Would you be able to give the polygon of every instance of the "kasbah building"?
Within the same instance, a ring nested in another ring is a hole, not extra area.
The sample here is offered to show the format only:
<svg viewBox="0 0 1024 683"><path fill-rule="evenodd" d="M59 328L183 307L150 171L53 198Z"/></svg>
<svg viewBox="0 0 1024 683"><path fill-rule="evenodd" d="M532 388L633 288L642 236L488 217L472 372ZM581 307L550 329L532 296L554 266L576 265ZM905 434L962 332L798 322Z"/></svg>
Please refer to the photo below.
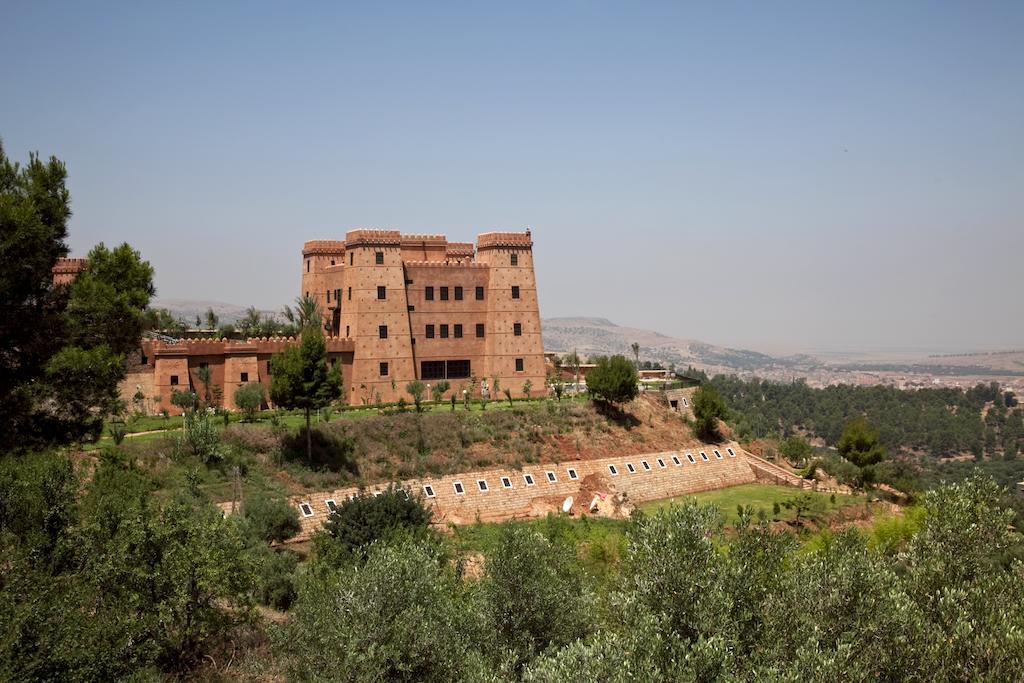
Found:
<svg viewBox="0 0 1024 683"><path fill-rule="evenodd" d="M360 229L347 232L344 240L313 240L303 244L300 294L315 298L323 311L328 363L341 365L344 403L357 405L410 400L405 388L413 379L429 384L447 380L460 399L465 390L473 397L501 398L506 387L514 397L522 397L528 380L532 396L546 393L545 370L531 232L489 232L478 235L476 244L449 242L444 235L405 235L393 230ZM172 392L189 389L203 396L206 390L197 372L208 367L222 407L237 409L233 394L243 383L259 381L270 390L270 357L298 341L290 338L208 339L145 339L121 387L121 397L131 408L148 413L181 413L170 401ZM60 262L53 272L63 278L72 266ZM493 378L498 377L499 393L494 394Z"/></svg>

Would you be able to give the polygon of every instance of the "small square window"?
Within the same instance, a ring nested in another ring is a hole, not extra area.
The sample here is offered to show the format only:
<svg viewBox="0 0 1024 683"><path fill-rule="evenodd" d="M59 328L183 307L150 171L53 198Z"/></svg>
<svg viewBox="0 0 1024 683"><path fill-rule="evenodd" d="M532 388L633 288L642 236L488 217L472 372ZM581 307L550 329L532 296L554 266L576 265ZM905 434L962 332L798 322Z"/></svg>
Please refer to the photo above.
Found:
<svg viewBox="0 0 1024 683"><path fill-rule="evenodd" d="M660 468L666 468L667 466L665 462L662 458L658 458L656 461Z"/></svg>
<svg viewBox="0 0 1024 683"><path fill-rule="evenodd" d="M384 263L384 253L382 252L375 252L375 263L378 265L383 265Z"/></svg>
<svg viewBox="0 0 1024 683"><path fill-rule="evenodd" d="M681 466L682 465L681 461L677 455L673 455L672 458L673 463L677 466Z"/></svg>
<svg viewBox="0 0 1024 683"><path fill-rule="evenodd" d="M689 406L688 400L685 398L683 398L682 401L684 406Z"/></svg>
<svg viewBox="0 0 1024 683"><path fill-rule="evenodd" d="M486 481L487 480L479 479L481 480L477 480L478 487L481 492L485 492L488 491L488 485Z"/></svg>
<svg viewBox="0 0 1024 683"><path fill-rule="evenodd" d="M636 473L636 469L632 463L627 463L626 465L628 472L632 474Z"/></svg>
<svg viewBox="0 0 1024 683"><path fill-rule="evenodd" d="M508 489L514 488L510 477L504 476L500 478L503 488Z"/></svg>
<svg viewBox="0 0 1024 683"><path fill-rule="evenodd" d="M513 253L510 257L510 265L513 266L517 266L518 264L518 255Z"/></svg>
<svg viewBox="0 0 1024 683"><path fill-rule="evenodd" d="M520 297L520 290L519 286L512 286L511 289L512 295L512 299L519 299Z"/></svg>
<svg viewBox="0 0 1024 683"><path fill-rule="evenodd" d="M476 300L484 300L484 287L480 286L475 286L475 296Z"/></svg>
<svg viewBox="0 0 1024 683"><path fill-rule="evenodd" d="M382 300L386 299L386 286L377 286L377 299Z"/></svg>
<svg viewBox="0 0 1024 683"><path fill-rule="evenodd" d="M577 471L573 468L568 468L567 471L570 480L576 480L578 479L578 475Z"/></svg>
<svg viewBox="0 0 1024 683"><path fill-rule="evenodd" d="M410 304L411 305L407 305L407 310L410 312L414 312L415 310L415 306Z"/></svg>
<svg viewBox="0 0 1024 683"><path fill-rule="evenodd" d="M650 471L651 467L647 461L643 460L642 459L641 464L645 471Z"/></svg>
<svg viewBox="0 0 1024 683"><path fill-rule="evenodd" d="M388 362L379 362L379 372L380 376L384 377L389 375L389 366Z"/></svg>
<svg viewBox="0 0 1024 683"><path fill-rule="evenodd" d="M462 338L463 334L463 326L460 324L454 324L453 329L453 336L456 338Z"/></svg>
<svg viewBox="0 0 1024 683"><path fill-rule="evenodd" d="M463 485L460 481L456 481L453 485L454 489L456 495L464 495L464 490Z"/></svg>
<svg viewBox="0 0 1024 683"><path fill-rule="evenodd" d="M248 373L247 372L243 372L241 373L240 374L240 382L244 383L249 381Z"/></svg>
<svg viewBox="0 0 1024 683"><path fill-rule="evenodd" d="M388 329L386 325L379 325L379 339L388 339Z"/></svg>
<svg viewBox="0 0 1024 683"><path fill-rule="evenodd" d="M521 323L517 322L515 323L514 324L514 336L521 336L522 334L522 327Z"/></svg>
<svg viewBox="0 0 1024 683"><path fill-rule="evenodd" d="M434 338L435 334L435 326L432 324L427 324L425 328L425 334L426 338Z"/></svg>
<svg viewBox="0 0 1024 683"><path fill-rule="evenodd" d="M449 326L446 324L440 324L440 338L449 338Z"/></svg>
<svg viewBox="0 0 1024 683"><path fill-rule="evenodd" d="M455 300L463 300L463 287L459 286L454 286L454 296Z"/></svg>
<svg viewBox="0 0 1024 683"><path fill-rule="evenodd" d="M325 500L325 502L328 509L331 514L337 511L336 501L332 499Z"/></svg>
<svg viewBox="0 0 1024 683"><path fill-rule="evenodd" d="M312 517L314 513L312 508L310 504L305 502L300 504L300 509L304 517Z"/></svg>
<svg viewBox="0 0 1024 683"><path fill-rule="evenodd" d="M696 464L696 462L692 454L687 452L686 456L687 460L692 464Z"/></svg>
<svg viewBox="0 0 1024 683"><path fill-rule="evenodd" d="M714 450L713 452L717 459L721 460L723 457L719 450Z"/></svg>
<svg viewBox="0 0 1024 683"><path fill-rule="evenodd" d="M485 335L485 325L482 323L476 323L476 338L483 338Z"/></svg>
<svg viewBox="0 0 1024 683"><path fill-rule="evenodd" d="M555 473L552 471L546 471L546 476L549 483L556 483L557 479Z"/></svg>
<svg viewBox="0 0 1024 683"><path fill-rule="evenodd" d="M608 469L611 475L616 476L618 475L618 471L615 465L613 464L608 464Z"/></svg>
<svg viewBox="0 0 1024 683"><path fill-rule="evenodd" d="M379 497L383 495L383 491L377 490L379 491L375 491L373 494L374 497Z"/></svg>
<svg viewBox="0 0 1024 683"><path fill-rule="evenodd" d="M171 375L170 378L170 384L171 386L175 386L179 384L179 379L177 375Z"/></svg>
<svg viewBox="0 0 1024 683"><path fill-rule="evenodd" d="M530 474L525 474L524 477L525 484L528 486L533 486L535 483L533 476Z"/></svg>
<svg viewBox="0 0 1024 683"><path fill-rule="evenodd" d="M515 358L515 368L516 372L524 372L524 359L520 358Z"/></svg>
<svg viewBox="0 0 1024 683"><path fill-rule="evenodd" d="M425 300L434 300L434 286L426 286L424 292Z"/></svg>
<svg viewBox="0 0 1024 683"><path fill-rule="evenodd" d="M736 455L734 451L731 447L730 447L726 449L729 456L731 457L735 457Z"/></svg>
<svg viewBox="0 0 1024 683"><path fill-rule="evenodd" d="M702 460L706 461L710 461L707 455L704 451L700 451L699 453Z"/></svg>
<svg viewBox="0 0 1024 683"><path fill-rule="evenodd" d="M442 286L440 289L440 300L445 301L449 299L449 288L446 286Z"/></svg>
<svg viewBox="0 0 1024 683"><path fill-rule="evenodd" d="M425 485L423 488L425 494L427 498L432 498L436 497L436 495L432 485Z"/></svg>

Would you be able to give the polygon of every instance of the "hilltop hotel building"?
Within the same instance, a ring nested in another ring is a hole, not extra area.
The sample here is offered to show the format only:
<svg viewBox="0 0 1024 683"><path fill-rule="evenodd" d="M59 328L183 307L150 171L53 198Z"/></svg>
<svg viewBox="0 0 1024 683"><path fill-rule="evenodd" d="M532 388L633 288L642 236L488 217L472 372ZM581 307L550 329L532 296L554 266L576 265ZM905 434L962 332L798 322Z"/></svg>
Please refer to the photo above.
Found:
<svg viewBox="0 0 1024 683"><path fill-rule="evenodd" d="M477 398L486 390L492 398L502 398L505 387L519 398L528 379L536 396L545 394L545 368L530 233L491 232L479 235L476 243L450 243L443 235L402 235L398 231L361 229L348 232L343 240L318 240L305 242L302 253L301 294L315 298L324 314L328 362L341 365L344 403L355 404L412 400L404 388L413 379L429 384L447 380L460 399L464 388ZM281 338L236 340L185 339L174 342L143 339L139 358L120 388L123 401L145 412L181 412L169 402L173 391L190 388L203 396L206 390L197 374L201 367L211 370L211 385L220 388L224 407L235 409L234 391L244 383L258 381L270 389L269 358L295 341ZM500 383L497 395L492 387L495 376Z"/></svg>

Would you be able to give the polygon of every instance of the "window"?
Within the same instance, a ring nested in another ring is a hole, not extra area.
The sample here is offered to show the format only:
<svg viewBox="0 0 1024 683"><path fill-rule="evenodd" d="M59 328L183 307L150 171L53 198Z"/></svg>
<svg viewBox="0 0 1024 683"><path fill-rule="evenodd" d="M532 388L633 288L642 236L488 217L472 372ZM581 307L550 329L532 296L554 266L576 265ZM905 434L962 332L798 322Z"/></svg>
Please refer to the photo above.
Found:
<svg viewBox="0 0 1024 683"><path fill-rule="evenodd" d="M684 406L688 407L689 405L688 400L685 398L683 398L682 401Z"/></svg>
<svg viewBox="0 0 1024 683"><path fill-rule="evenodd" d="M310 517L314 515L313 510L309 503L304 502L300 504L300 509L304 517Z"/></svg>
<svg viewBox="0 0 1024 683"><path fill-rule="evenodd" d="M425 300L434 300L434 286L426 286L424 292Z"/></svg>
<svg viewBox="0 0 1024 683"><path fill-rule="evenodd" d="M568 468L567 471L570 480L576 480L578 479L578 475L577 471L573 468Z"/></svg>
<svg viewBox="0 0 1024 683"><path fill-rule="evenodd" d="M456 481L453 485L454 489L456 495L464 495L464 490L463 485L460 481Z"/></svg>
<svg viewBox="0 0 1024 683"><path fill-rule="evenodd" d="M479 479L481 480L477 480L478 487L481 492L485 492L488 491L488 485L486 481L487 480Z"/></svg>
<svg viewBox="0 0 1024 683"><path fill-rule="evenodd" d="M527 486L533 486L535 483L533 476L530 474L525 474L524 476L524 480Z"/></svg>
<svg viewBox="0 0 1024 683"><path fill-rule="evenodd" d="M556 483L557 479L555 473L552 471L546 471L545 473L548 481L550 482L548 483Z"/></svg>
<svg viewBox="0 0 1024 683"><path fill-rule="evenodd" d="M330 303L331 299L331 291L329 290L327 290L327 294L326 295L327 299L327 303Z"/></svg>
<svg viewBox="0 0 1024 683"><path fill-rule="evenodd" d="M456 338L462 338L463 334L463 326L460 324L454 324L453 335Z"/></svg>
<svg viewBox="0 0 1024 683"><path fill-rule="evenodd" d="M335 266L335 260L331 258L330 263L331 266Z"/></svg>
<svg viewBox="0 0 1024 683"><path fill-rule="evenodd" d="M641 463L645 471L650 471L651 467L647 461L643 460L642 459Z"/></svg>
<svg viewBox="0 0 1024 683"><path fill-rule="evenodd" d="M724 458L723 457L719 450L714 450L713 452L717 459L721 460Z"/></svg>
<svg viewBox="0 0 1024 683"><path fill-rule="evenodd" d="M328 509L331 514L337 511L336 501L332 499L325 500L325 502Z"/></svg>
<svg viewBox="0 0 1024 683"><path fill-rule="evenodd" d="M432 324L427 324L425 330L425 334L426 338L431 339L429 338L434 338L435 334L435 326Z"/></svg>
<svg viewBox="0 0 1024 683"><path fill-rule="evenodd" d="M376 497L383 495L383 491L378 490L373 493L373 496Z"/></svg>
<svg viewBox="0 0 1024 683"><path fill-rule="evenodd" d="M432 485L425 485L423 488L426 497L430 498L434 498L436 495Z"/></svg>
<svg viewBox="0 0 1024 683"><path fill-rule="evenodd" d="M626 465L628 472L632 474L636 473L636 469L632 463L627 463Z"/></svg>
<svg viewBox="0 0 1024 683"><path fill-rule="evenodd" d="M517 266L518 264L518 255L513 253L510 257L510 265L513 266Z"/></svg>
<svg viewBox="0 0 1024 683"><path fill-rule="evenodd" d="M382 252L375 252L375 263L378 265L383 265L384 263L384 253Z"/></svg>
<svg viewBox="0 0 1024 683"><path fill-rule="evenodd" d="M243 372L241 373L240 374L240 382L244 383L249 381L248 374L247 372Z"/></svg>
<svg viewBox="0 0 1024 683"><path fill-rule="evenodd" d="M445 301L449 299L449 288L443 285L440 289L440 300Z"/></svg>
<svg viewBox="0 0 1024 683"><path fill-rule="evenodd" d="M512 286L511 290L512 292L512 299L519 299L520 297L520 290L519 286Z"/></svg>
<svg viewBox="0 0 1024 683"><path fill-rule="evenodd" d="M421 368L420 379L424 380L441 379L445 378L445 361L421 361Z"/></svg>
<svg viewBox="0 0 1024 683"><path fill-rule="evenodd" d="M377 299L382 300L386 299L386 286L377 286Z"/></svg>
<svg viewBox="0 0 1024 683"><path fill-rule="evenodd" d="M407 310L410 312L414 312L415 310L415 306L410 304L411 305L407 305Z"/></svg>
<svg viewBox="0 0 1024 683"><path fill-rule="evenodd" d="M449 326L446 324L440 324L440 338L449 338Z"/></svg>
<svg viewBox="0 0 1024 683"><path fill-rule="evenodd" d="M515 370L518 372L524 372L524 359L520 358L515 358Z"/></svg>
<svg viewBox="0 0 1024 683"><path fill-rule="evenodd" d="M485 325L482 323L476 323L476 338L483 338L485 335Z"/></svg>
<svg viewBox="0 0 1024 683"><path fill-rule="evenodd" d="M678 456L673 454L672 459L673 463L677 466L681 466L682 464Z"/></svg>
<svg viewBox="0 0 1024 683"><path fill-rule="evenodd" d="M618 475L618 471L615 465L613 464L609 464L608 467L609 471L611 475L616 476Z"/></svg>
<svg viewBox="0 0 1024 683"><path fill-rule="evenodd" d="M386 325L379 325L379 339L388 339L388 329Z"/></svg>
<svg viewBox="0 0 1024 683"><path fill-rule="evenodd" d="M707 455L704 451L700 451L700 455L701 459L705 461L709 461L709 459Z"/></svg>
<svg viewBox="0 0 1024 683"><path fill-rule="evenodd" d="M353 265L353 259L354 253L350 252L349 255L349 264L350 266Z"/></svg>
<svg viewBox="0 0 1024 683"><path fill-rule="evenodd" d="M353 288L349 287L347 289L347 299L350 300L352 299L352 289Z"/></svg>
<svg viewBox="0 0 1024 683"><path fill-rule="evenodd" d="M311 272L310 271L310 261L308 258L306 261L307 273Z"/></svg>
<svg viewBox="0 0 1024 683"><path fill-rule="evenodd" d="M380 376L385 377L389 375L389 366L388 362L379 362L379 372Z"/></svg>
<svg viewBox="0 0 1024 683"><path fill-rule="evenodd" d="M463 300L463 287L457 285L454 289L454 296L455 300Z"/></svg>
<svg viewBox="0 0 1024 683"><path fill-rule="evenodd" d="M658 458L656 461L660 468L666 468L667 466L665 462L662 458Z"/></svg>
<svg viewBox="0 0 1024 683"><path fill-rule="evenodd" d="M446 376L450 379L458 379L469 378L471 375L471 368L469 360L449 360L447 363L447 371Z"/></svg>
<svg viewBox="0 0 1024 683"><path fill-rule="evenodd" d="M199 363L199 368L204 369L205 369L209 367L209 364L206 362L203 362Z"/></svg>
<svg viewBox="0 0 1024 683"><path fill-rule="evenodd" d="M502 488L509 489L513 488L513 486L510 477L505 476L501 477Z"/></svg>
<svg viewBox="0 0 1024 683"><path fill-rule="evenodd" d="M346 325L345 332L345 337L348 338L350 337L350 326Z"/></svg>
<svg viewBox="0 0 1024 683"><path fill-rule="evenodd" d="M726 449L729 456L731 457L735 457L736 454L735 454L734 450L730 447Z"/></svg>
<svg viewBox="0 0 1024 683"><path fill-rule="evenodd" d="M484 300L484 286L475 286L475 296L476 300Z"/></svg>
<svg viewBox="0 0 1024 683"><path fill-rule="evenodd" d="M514 324L514 336L521 336L522 334L522 327L521 323L517 322L515 323Z"/></svg>
<svg viewBox="0 0 1024 683"><path fill-rule="evenodd" d="M170 378L170 384L171 386L175 386L179 384L179 380L177 375L171 375Z"/></svg>
<svg viewBox="0 0 1024 683"><path fill-rule="evenodd" d="M687 460L692 464L695 464L696 462L692 454L688 453L686 455Z"/></svg>

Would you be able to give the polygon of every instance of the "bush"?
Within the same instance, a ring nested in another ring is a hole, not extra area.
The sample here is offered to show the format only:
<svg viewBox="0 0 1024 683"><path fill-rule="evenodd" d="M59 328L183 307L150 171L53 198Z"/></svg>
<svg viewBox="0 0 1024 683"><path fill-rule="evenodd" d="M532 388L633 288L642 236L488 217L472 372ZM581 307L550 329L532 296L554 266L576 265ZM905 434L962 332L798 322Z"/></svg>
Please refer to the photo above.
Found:
<svg viewBox="0 0 1024 683"><path fill-rule="evenodd" d="M223 456L220 450L218 434L209 414L204 411L198 411L184 414L184 442L193 455L197 456L205 464L221 460Z"/></svg>
<svg viewBox="0 0 1024 683"><path fill-rule="evenodd" d="M296 582L296 575L299 559L295 553L287 550L274 550L268 548L264 554L256 577L258 598L261 604L280 610L288 610L293 603L297 595Z"/></svg>
<svg viewBox="0 0 1024 683"><path fill-rule="evenodd" d="M702 384L694 393L692 399L694 418L694 430L699 438L706 440L720 440L719 425L719 420L725 420L728 413L724 400L714 386L709 384Z"/></svg>
<svg viewBox="0 0 1024 683"><path fill-rule="evenodd" d="M623 356L615 355L610 358L606 357L601 357L597 359L596 367L588 373L586 379L588 392L597 400L609 403L625 403L637 397L639 393L639 377L634 365Z"/></svg>
<svg viewBox="0 0 1024 683"><path fill-rule="evenodd" d="M254 535L260 540L267 543L282 542L297 534L301 528L296 510L284 498L271 496L265 493L255 493L245 499L243 510L243 515Z"/></svg>
<svg viewBox="0 0 1024 683"><path fill-rule="evenodd" d="M256 414L261 408L265 400L265 393L263 385L259 382L248 382L237 388L234 395L235 403L244 411L246 420L250 422L254 420Z"/></svg>
<svg viewBox="0 0 1024 683"><path fill-rule="evenodd" d="M127 428L124 422L119 421L109 423L108 429L112 439L116 445L121 445L127 434Z"/></svg>
<svg viewBox="0 0 1024 683"><path fill-rule="evenodd" d="M361 494L342 503L314 538L318 561L333 565L345 563L353 559L361 560L365 557L369 546L374 540L390 538L399 532L419 537L425 534L432 519L432 511L425 506L420 498L392 485L380 495Z"/></svg>

